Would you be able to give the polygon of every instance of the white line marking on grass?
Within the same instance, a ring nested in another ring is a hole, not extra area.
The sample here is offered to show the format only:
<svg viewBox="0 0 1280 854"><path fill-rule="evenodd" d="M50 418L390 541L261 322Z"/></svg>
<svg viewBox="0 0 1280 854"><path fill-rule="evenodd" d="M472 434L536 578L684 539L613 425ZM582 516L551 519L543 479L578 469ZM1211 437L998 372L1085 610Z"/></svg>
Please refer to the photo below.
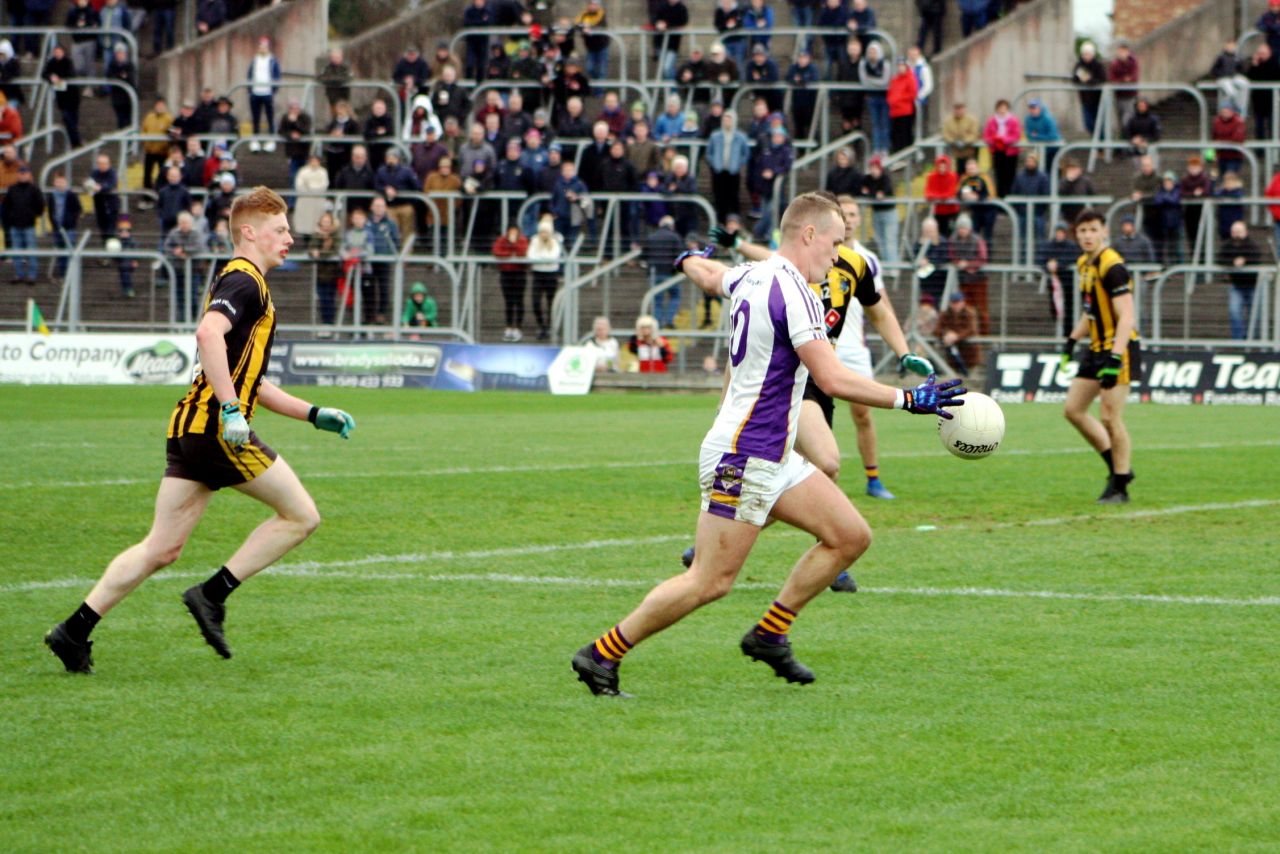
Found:
<svg viewBox="0 0 1280 854"><path fill-rule="evenodd" d="M968 587L954 588L919 587L909 588L887 587L859 587L862 594L935 598L940 597L1057 600L1111 603L1164 604L1200 606L1243 607L1280 607L1280 597L1239 598L1148 594L1119 594ZM469 583L561 587L649 589L659 580L516 575L497 573L471 573L443 574L354 572L349 570L323 571L315 566L289 565L266 570L273 576L314 579L465 584ZM0 587L0 593L20 592L88 585L91 579L61 579L47 582L34 582ZM770 591L778 589L778 583L744 581L734 584L734 591ZM161 580L179 580L203 576L192 572L171 572L155 576Z"/></svg>
<svg viewBox="0 0 1280 854"><path fill-rule="evenodd" d="M370 479L417 478L498 474L512 474L650 468L674 466L696 466L696 458L683 459L534 464L519 466L462 466L420 470L398 470L387 472L373 472L365 470L301 472L303 479ZM0 491L23 489L70 489L109 486L123 486L158 483L159 475L148 478L116 478L96 480L0 482ZM1142 452L1224 449L1280 446L1280 440L1257 440L1231 443L1209 442L1142 446ZM1058 456L1096 453L1091 447L1082 446L1056 449L1005 449L1003 456ZM940 451L922 451L881 452L879 456L896 459L939 458ZM842 459L856 459L857 453L842 454Z"/></svg>
<svg viewBox="0 0 1280 854"><path fill-rule="evenodd" d="M1220 502L1192 505L1182 505L1144 510L1136 510L1119 513L1108 513L1104 511L1092 514L1079 514L1070 516L991 523L961 523L930 526L924 530L930 531L962 530L971 529L992 530L1025 527L1048 527L1081 522L1130 521L1194 513L1267 507L1280 504L1280 499L1250 499L1234 502ZM921 530L919 526L915 529L891 527L879 530Z"/></svg>

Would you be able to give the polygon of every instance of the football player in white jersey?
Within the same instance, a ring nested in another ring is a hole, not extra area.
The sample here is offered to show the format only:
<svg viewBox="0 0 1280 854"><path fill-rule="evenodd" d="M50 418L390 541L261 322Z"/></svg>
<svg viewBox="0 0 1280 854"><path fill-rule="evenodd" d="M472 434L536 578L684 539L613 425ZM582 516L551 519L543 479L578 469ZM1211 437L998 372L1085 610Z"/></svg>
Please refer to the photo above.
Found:
<svg viewBox="0 0 1280 854"><path fill-rule="evenodd" d="M804 685L814 680L813 672L795 659L787 636L796 614L860 556L870 544L870 528L838 486L793 450L804 387L810 373L826 394L875 406L950 417L944 407L960 405L958 379L939 385L932 376L911 391L881 385L841 366L826 336L822 305L807 283L823 280L834 262L845 228L839 206L827 196L807 192L793 199L782 216L780 250L768 260L729 268L698 253L685 253L675 263L698 286L729 298L732 321L729 377L720 410L702 445L699 470L702 502L695 539L696 557L687 571L656 586L629 616L575 654L571 666L594 695L620 696L618 670L622 657L637 643L729 591L765 523L771 518L794 525L819 540L796 564L773 604L739 642L744 655L768 664L778 676Z"/></svg>
<svg viewBox="0 0 1280 854"><path fill-rule="evenodd" d="M874 378L870 351L866 343L864 317L869 317L887 345L899 356L900 367L926 377L934 371L930 360L912 353L888 298L884 298L879 259L856 239L861 226L861 213L857 200L847 195L836 198L844 218L845 231L836 262L823 281L809 284L823 302L825 325L842 365L868 378ZM834 399L821 390L810 375L798 421L797 451L835 481L841 469L840 451L833 432ZM885 499L895 498L879 480L876 436L868 405L851 402L859 449L867 479L866 491L869 496ZM774 253L770 249L719 228L711 228L711 239L751 260L764 260ZM846 570L831 585L838 592L857 592L856 582ZM687 548L681 559L689 567L696 550Z"/></svg>

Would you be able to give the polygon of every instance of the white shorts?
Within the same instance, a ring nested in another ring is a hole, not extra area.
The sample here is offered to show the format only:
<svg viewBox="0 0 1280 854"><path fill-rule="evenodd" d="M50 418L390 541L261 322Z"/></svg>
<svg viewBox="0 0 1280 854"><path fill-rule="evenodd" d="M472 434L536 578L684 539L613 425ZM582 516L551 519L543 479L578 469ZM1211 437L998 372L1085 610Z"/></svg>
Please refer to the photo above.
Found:
<svg viewBox="0 0 1280 854"><path fill-rule="evenodd" d="M807 459L794 452L789 452L782 462L774 462L703 445L700 456L699 475L702 498L701 509L718 516L763 527L775 503L787 491L818 471Z"/></svg>
<svg viewBox="0 0 1280 854"><path fill-rule="evenodd" d="M874 379L874 375L870 350L864 347L854 348L843 348L837 347L835 352L839 361L847 368L867 378Z"/></svg>

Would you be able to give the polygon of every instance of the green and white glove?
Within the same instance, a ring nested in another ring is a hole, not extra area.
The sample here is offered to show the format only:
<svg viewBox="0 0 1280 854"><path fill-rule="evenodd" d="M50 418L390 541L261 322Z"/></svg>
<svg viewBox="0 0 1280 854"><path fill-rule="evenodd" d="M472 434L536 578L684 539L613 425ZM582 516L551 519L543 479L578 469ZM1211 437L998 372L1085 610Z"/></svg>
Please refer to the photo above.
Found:
<svg viewBox="0 0 1280 854"><path fill-rule="evenodd" d="M900 358L900 369L911 372L921 376L927 376L935 372L930 360L909 352L904 354Z"/></svg>
<svg viewBox="0 0 1280 854"><path fill-rule="evenodd" d="M237 448L243 445L248 441L250 433L250 426L241 411L241 403L237 400L231 400L221 405L222 439L230 445Z"/></svg>
<svg viewBox="0 0 1280 854"><path fill-rule="evenodd" d="M351 415L340 409L312 406L307 419L318 429L337 433L344 439L348 439L350 434L356 428L356 422Z"/></svg>

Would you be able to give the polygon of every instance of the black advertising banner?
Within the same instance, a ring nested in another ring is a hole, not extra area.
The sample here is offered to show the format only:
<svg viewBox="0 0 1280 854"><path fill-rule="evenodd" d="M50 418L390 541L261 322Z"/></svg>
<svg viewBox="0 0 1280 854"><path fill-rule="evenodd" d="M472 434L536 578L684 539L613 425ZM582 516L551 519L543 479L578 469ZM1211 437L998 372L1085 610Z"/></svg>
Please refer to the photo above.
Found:
<svg viewBox="0 0 1280 854"><path fill-rule="evenodd" d="M1280 352L1222 352L1199 350L1143 350L1142 357L1142 378L1131 386L1130 401L1173 404L1262 405L1280 406ZM1065 370L1059 370L1060 352L1028 349L1011 349L1006 351L992 350L987 382L989 396L1001 403L1030 402L1064 402L1067 389L1079 365L1073 360Z"/></svg>

